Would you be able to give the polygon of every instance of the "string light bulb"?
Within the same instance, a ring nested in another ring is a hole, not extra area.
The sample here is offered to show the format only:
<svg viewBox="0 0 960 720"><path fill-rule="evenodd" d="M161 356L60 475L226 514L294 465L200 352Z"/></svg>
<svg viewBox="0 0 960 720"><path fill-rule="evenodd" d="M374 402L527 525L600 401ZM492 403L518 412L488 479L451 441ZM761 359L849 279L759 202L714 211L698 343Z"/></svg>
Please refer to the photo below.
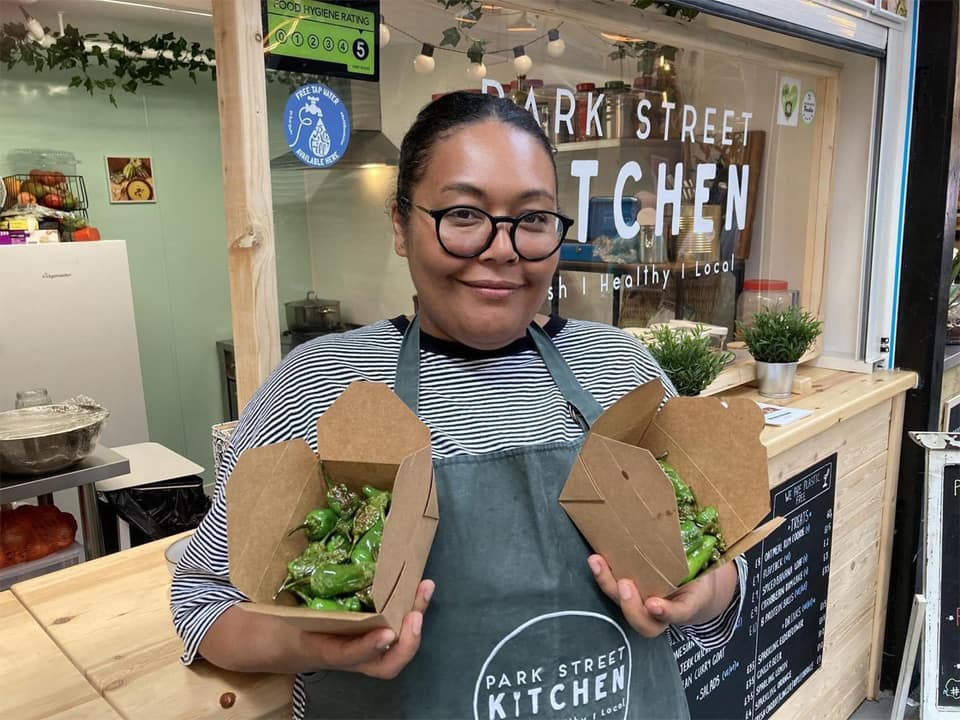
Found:
<svg viewBox="0 0 960 720"><path fill-rule="evenodd" d="M478 81L483 79L487 73L487 69L485 65L482 61L471 62L466 71L468 76L471 80Z"/></svg>
<svg viewBox="0 0 960 720"><path fill-rule="evenodd" d="M516 46L513 49L514 60L513 58L513 65L518 75L525 77L532 67L532 59L527 55L523 46Z"/></svg>
<svg viewBox="0 0 960 720"><path fill-rule="evenodd" d="M389 44L391 37L390 31L384 20L383 15L380 16L379 31L379 46L381 49L385 47Z"/></svg>
<svg viewBox="0 0 960 720"><path fill-rule="evenodd" d="M561 56L565 49L565 42L560 36L559 29L549 29L548 34L547 53L552 57L557 58Z"/></svg>
<svg viewBox="0 0 960 720"><path fill-rule="evenodd" d="M431 44L426 43L422 45L421 53L414 58L414 71L420 74L428 74L434 71L435 65L435 60L433 56L434 48Z"/></svg>

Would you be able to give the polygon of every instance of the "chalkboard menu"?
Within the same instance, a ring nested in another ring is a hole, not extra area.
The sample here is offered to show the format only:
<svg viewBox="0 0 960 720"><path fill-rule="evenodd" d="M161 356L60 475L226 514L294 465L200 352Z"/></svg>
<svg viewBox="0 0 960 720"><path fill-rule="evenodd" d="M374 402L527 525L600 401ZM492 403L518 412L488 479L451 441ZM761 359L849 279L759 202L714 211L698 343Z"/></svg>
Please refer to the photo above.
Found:
<svg viewBox="0 0 960 720"><path fill-rule="evenodd" d="M744 556L750 567L741 619L733 637L722 649L705 652L689 641L673 645L693 720L762 720L768 717L821 665L830 563L837 458L836 453L771 490L772 516L784 517L785 522Z"/></svg>
<svg viewBox="0 0 960 720"><path fill-rule="evenodd" d="M960 548L960 465L946 465L944 469L942 540L943 555L940 570L940 607L941 611L939 641L939 696L937 704L943 707L960 708L960 565L955 558L956 548Z"/></svg>

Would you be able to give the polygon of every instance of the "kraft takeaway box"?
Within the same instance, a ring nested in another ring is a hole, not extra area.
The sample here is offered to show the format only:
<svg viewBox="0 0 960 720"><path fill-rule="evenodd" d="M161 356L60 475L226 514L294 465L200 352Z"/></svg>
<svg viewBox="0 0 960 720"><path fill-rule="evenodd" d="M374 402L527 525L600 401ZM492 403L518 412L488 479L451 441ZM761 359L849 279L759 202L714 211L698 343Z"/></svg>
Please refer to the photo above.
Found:
<svg viewBox="0 0 960 720"><path fill-rule="evenodd" d="M318 449L316 455L302 438L243 451L227 484L228 547L231 582L253 602L239 605L246 611L278 616L304 630L347 635L362 634L378 627L389 627L399 633L403 616L413 608L416 592L431 547L438 520L438 503L434 485L429 431L385 384L359 381L351 384L317 421ZM298 605L286 591L272 599L287 575L287 563L306 549L307 540L301 531L288 536L311 509L326 506L321 464L332 484L342 482L357 493L365 483L394 493L385 525L373 586L376 613L330 612L312 610Z"/></svg>
<svg viewBox="0 0 960 720"><path fill-rule="evenodd" d="M762 540L783 521L776 517L757 527L770 512L767 453L759 438L764 425L763 413L754 402L744 399L721 400L711 397L681 397L669 399L660 410L664 392L659 379L636 388L607 409L595 423L584 442L560 496L561 505L596 552L604 556L616 578L634 578L641 595L666 597L674 593L688 572L680 534L678 510L672 484L655 460L660 457L670 463L693 491L700 506L716 506L728 549L720 563L739 555Z"/></svg>

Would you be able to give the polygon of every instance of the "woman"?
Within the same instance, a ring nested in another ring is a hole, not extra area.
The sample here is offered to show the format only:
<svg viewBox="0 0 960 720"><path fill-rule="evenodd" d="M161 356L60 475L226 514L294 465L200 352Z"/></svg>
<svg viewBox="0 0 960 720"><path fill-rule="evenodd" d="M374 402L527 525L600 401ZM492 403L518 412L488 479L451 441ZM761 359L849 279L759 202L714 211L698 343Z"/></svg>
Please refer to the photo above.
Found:
<svg viewBox="0 0 960 720"><path fill-rule="evenodd" d="M403 140L392 216L396 253L406 258L419 300L419 315L411 321L403 317L310 342L293 351L250 401L219 468L215 502L181 561L172 590L174 621L185 643L185 663L198 655L231 670L301 673L294 689L294 717L434 718L597 717L686 718L686 701L664 629L682 633L708 647L719 646L733 633L742 591L734 563L684 587L673 599L641 598L632 580L615 580L603 558L591 551L557 501L585 430L604 408L641 383L658 377L671 387L642 345L614 327L538 315L557 264L559 246L572 221L557 212L557 172L549 144L530 114L506 100L469 93L451 93L424 108ZM441 520L415 606L405 618L399 634L384 628L355 639L302 632L276 618L243 612L234 606L246 599L228 583L224 484L242 449L302 436L316 448L315 420L356 378L388 383L431 429Z"/></svg>

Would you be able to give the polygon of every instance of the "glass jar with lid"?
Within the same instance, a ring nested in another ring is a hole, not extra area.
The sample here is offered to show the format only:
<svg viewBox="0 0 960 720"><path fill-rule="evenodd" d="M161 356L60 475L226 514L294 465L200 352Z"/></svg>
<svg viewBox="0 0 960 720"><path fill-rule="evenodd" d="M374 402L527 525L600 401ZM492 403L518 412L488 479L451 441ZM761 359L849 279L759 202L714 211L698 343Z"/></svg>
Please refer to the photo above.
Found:
<svg viewBox="0 0 960 720"><path fill-rule="evenodd" d="M743 284L743 290L737 302L736 320L746 326L752 326L754 314L765 308L772 310L780 309L785 310L792 305L792 294L789 289L787 281L772 279L746 279Z"/></svg>

